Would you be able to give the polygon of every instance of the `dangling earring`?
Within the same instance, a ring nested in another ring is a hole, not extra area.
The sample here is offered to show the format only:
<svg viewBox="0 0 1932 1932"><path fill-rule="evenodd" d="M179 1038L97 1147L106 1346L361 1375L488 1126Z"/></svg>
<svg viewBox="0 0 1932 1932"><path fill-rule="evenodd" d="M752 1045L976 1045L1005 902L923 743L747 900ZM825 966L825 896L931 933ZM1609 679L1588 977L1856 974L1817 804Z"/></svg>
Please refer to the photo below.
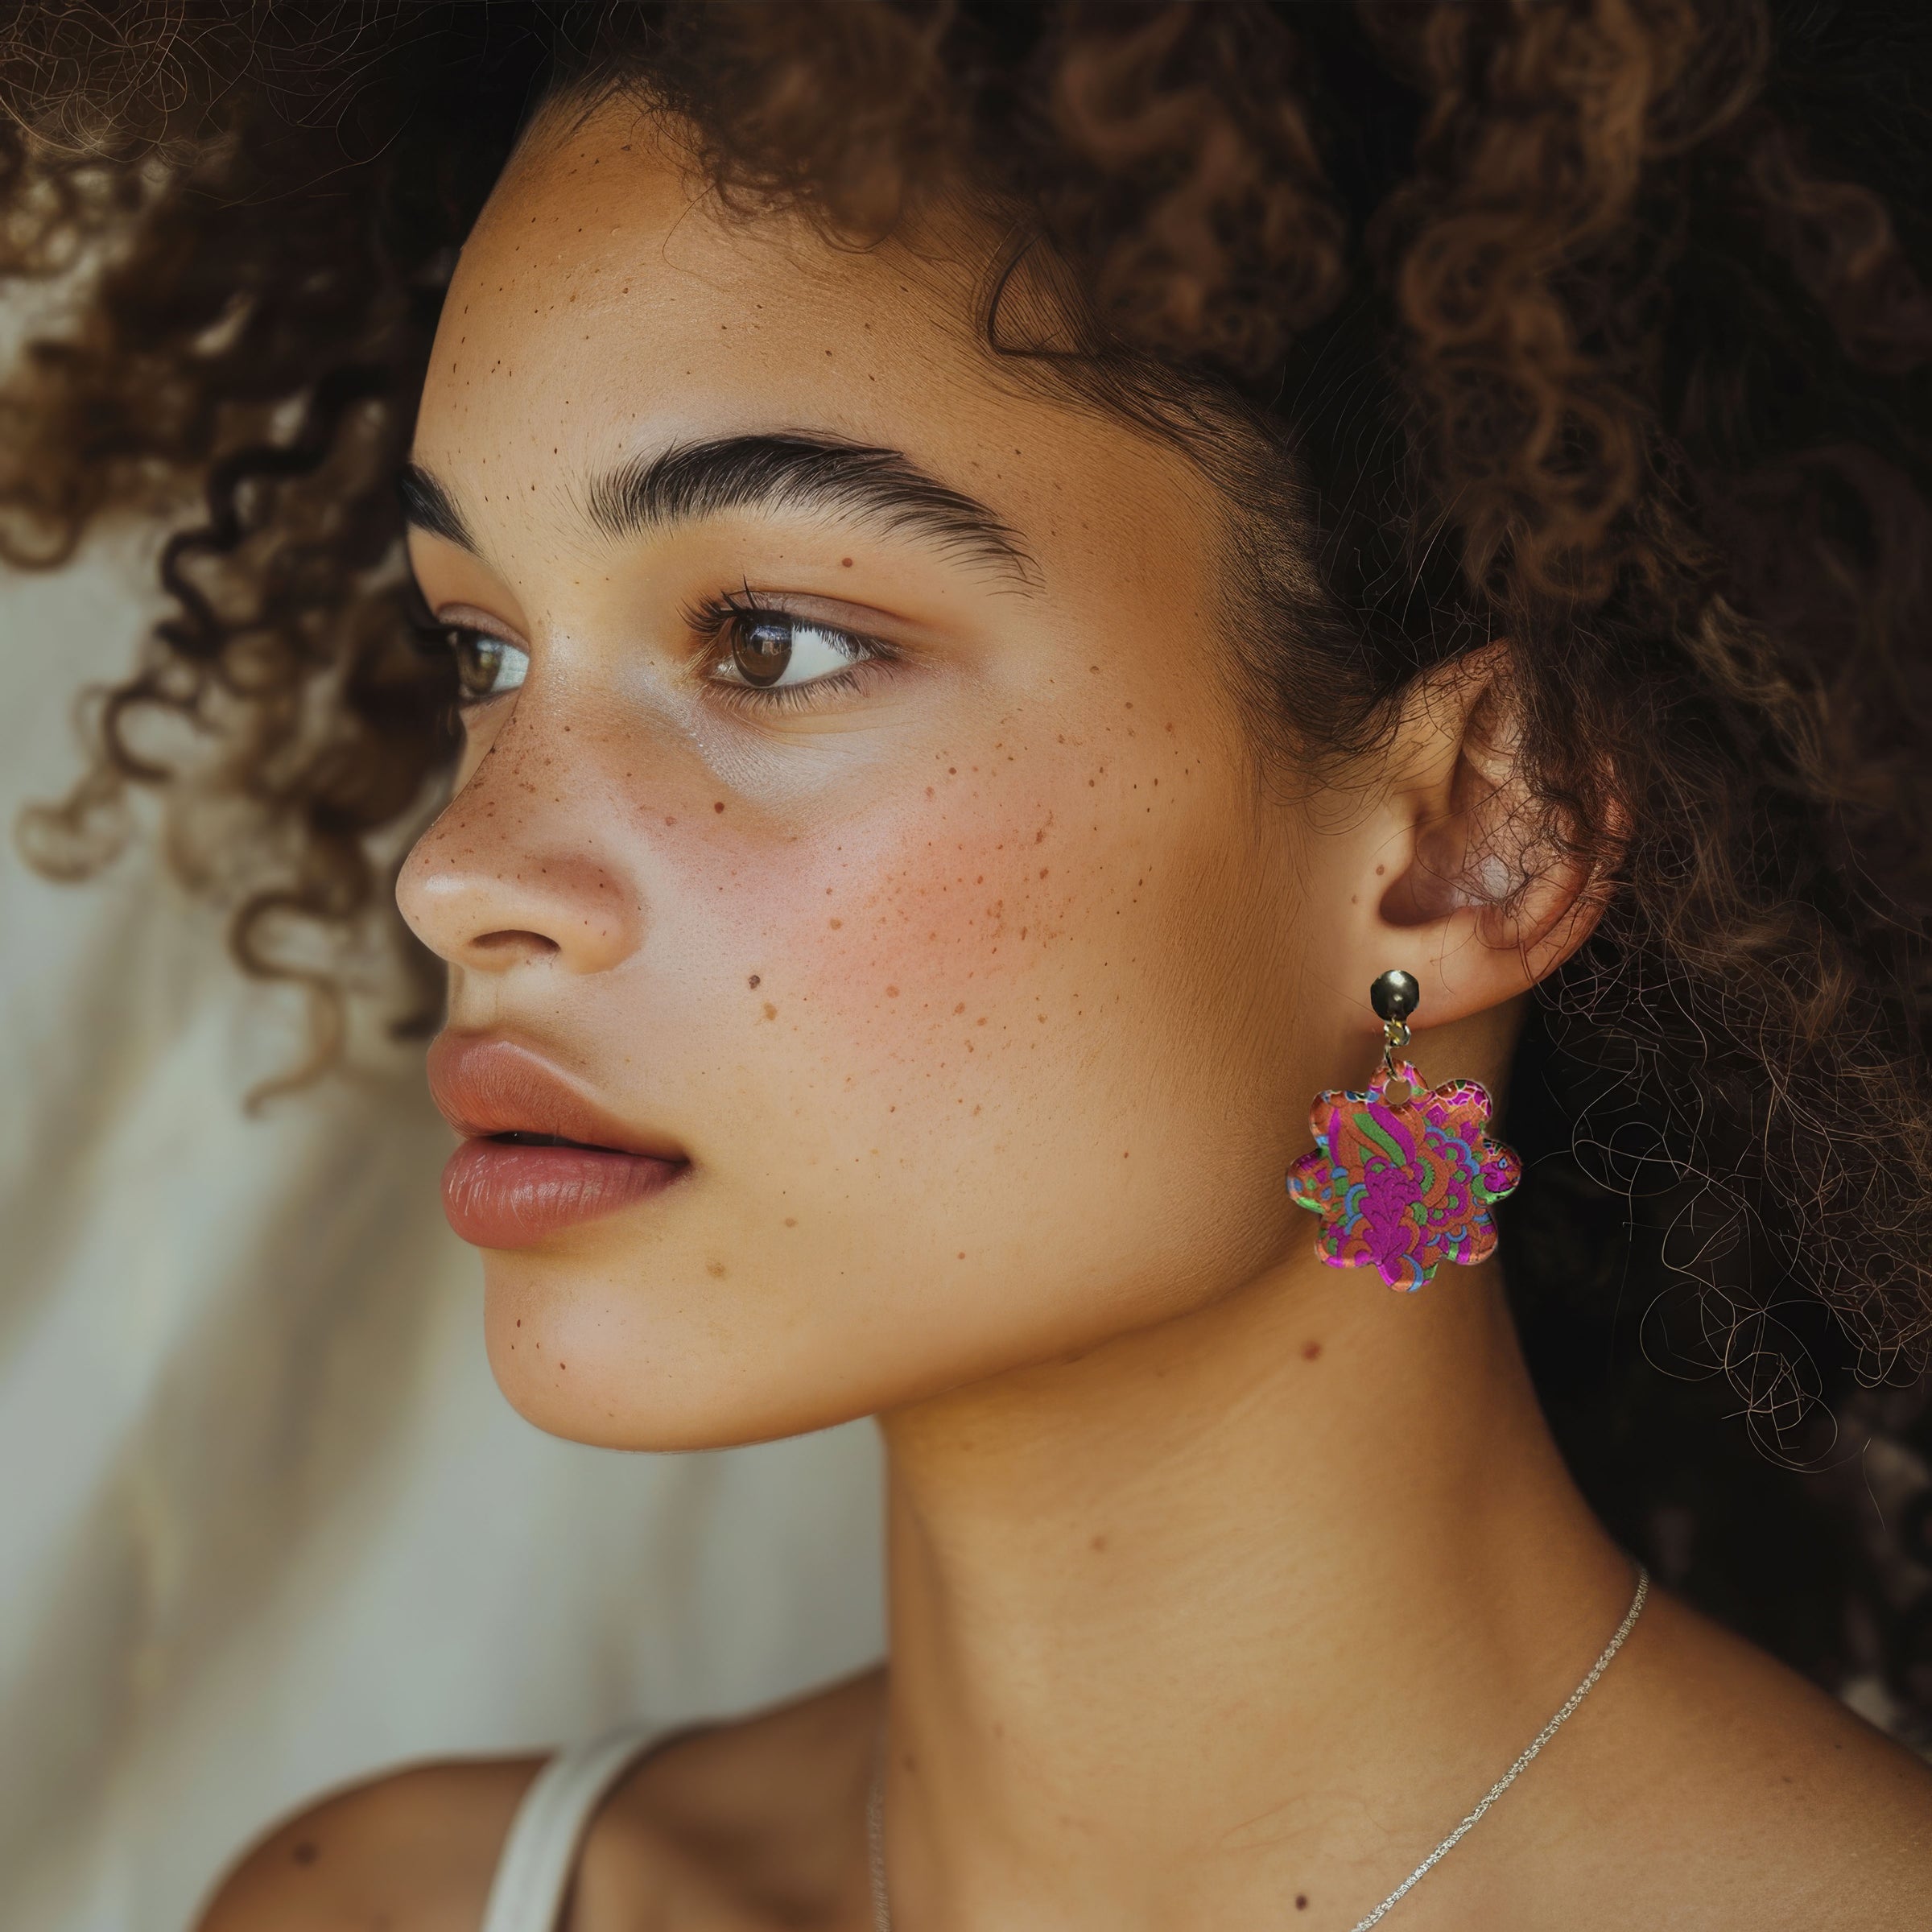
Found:
<svg viewBox="0 0 1932 1932"><path fill-rule="evenodd" d="M1493 1104L1485 1088L1471 1080L1426 1089L1414 1065L1395 1058L1410 1042L1406 1019L1419 1005L1419 985L1410 973L1391 970L1370 988L1371 1005L1384 1024L1383 1062L1365 1092L1328 1090L1318 1096L1310 1114L1317 1149L1296 1162L1286 1175L1286 1189L1295 1203L1323 1217L1315 1249L1323 1261L1338 1267L1373 1265L1389 1287L1412 1292L1431 1279L1442 1261L1473 1265L1493 1253L1499 1239L1491 1205L1517 1187L1522 1171L1517 1155L1487 1132Z"/></svg>

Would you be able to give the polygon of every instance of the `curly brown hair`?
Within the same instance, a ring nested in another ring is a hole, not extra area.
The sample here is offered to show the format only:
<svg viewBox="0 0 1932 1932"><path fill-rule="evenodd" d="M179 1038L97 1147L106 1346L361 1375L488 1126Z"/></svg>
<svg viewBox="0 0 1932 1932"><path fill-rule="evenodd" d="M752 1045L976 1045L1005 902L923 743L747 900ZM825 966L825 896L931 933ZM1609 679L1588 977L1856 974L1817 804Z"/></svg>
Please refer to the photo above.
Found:
<svg viewBox="0 0 1932 1932"><path fill-rule="evenodd" d="M1263 745L1306 770L1376 741L1416 677L1501 640L1546 838L1615 879L1602 926L1546 993L1515 1069L1512 1125L1538 1175L1511 1210L1511 1286L1540 1389L1580 1480L1609 1524L1688 1595L1909 1733L1932 1728L1932 1484L1922 1380L1932 1351L1932 660L1926 643L1932 302L1925 288L1932 19L1922 8L1811 0L1529 0L1458 6L854 4L95 6L17 6L0 30L0 268L76 279L71 326L31 343L0 401L0 555L26 568L59 564L109 512L167 519L159 578L168 604L129 678L92 700L93 766L69 799L23 824L36 863L78 876L112 851L130 786L168 796L176 858L233 899L234 951L248 970L307 985L327 1058L341 994L299 929L359 931L384 914L386 869L450 766L450 669L412 634L394 485L454 250L537 105L630 95L683 137L728 208L798 208L843 246L869 246L934 208L966 212L987 237L986 345L1023 378L1067 386L1172 439L1241 506L1229 641Z"/></svg>

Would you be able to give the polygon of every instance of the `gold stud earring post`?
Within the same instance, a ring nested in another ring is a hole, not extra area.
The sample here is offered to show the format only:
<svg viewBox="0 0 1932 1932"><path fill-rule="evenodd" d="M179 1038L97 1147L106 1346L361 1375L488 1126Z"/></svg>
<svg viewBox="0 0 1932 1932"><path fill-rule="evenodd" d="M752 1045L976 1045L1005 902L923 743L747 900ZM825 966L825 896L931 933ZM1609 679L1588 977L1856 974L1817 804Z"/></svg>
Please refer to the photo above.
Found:
<svg viewBox="0 0 1932 1932"><path fill-rule="evenodd" d="M1372 1008L1384 1024L1384 1067L1392 1078L1397 1074L1393 1055L1408 1046L1411 1037L1406 1018L1419 1007L1420 985L1412 975L1396 968L1381 974L1373 984L1369 993Z"/></svg>

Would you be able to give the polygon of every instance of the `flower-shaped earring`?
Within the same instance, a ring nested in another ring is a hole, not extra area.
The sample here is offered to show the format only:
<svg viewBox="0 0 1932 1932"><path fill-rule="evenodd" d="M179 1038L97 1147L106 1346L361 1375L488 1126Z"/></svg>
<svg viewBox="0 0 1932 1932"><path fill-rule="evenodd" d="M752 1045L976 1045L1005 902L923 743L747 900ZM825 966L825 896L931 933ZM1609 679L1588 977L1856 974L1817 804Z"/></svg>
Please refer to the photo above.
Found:
<svg viewBox="0 0 1932 1932"><path fill-rule="evenodd" d="M1443 1261L1474 1265L1495 1252L1498 1236L1491 1204L1514 1190L1522 1176L1519 1158L1487 1131L1493 1104L1485 1088L1471 1080L1426 1089L1412 1063L1395 1058L1410 1042L1406 1020L1419 1004L1419 986L1406 972L1390 971L1374 981L1369 997L1384 1029L1383 1062L1365 1091L1328 1090L1318 1096L1310 1116L1317 1148L1294 1163L1286 1179L1294 1203L1322 1216L1315 1249L1322 1260L1334 1266L1373 1266L1389 1287L1412 1292L1430 1281Z"/></svg>

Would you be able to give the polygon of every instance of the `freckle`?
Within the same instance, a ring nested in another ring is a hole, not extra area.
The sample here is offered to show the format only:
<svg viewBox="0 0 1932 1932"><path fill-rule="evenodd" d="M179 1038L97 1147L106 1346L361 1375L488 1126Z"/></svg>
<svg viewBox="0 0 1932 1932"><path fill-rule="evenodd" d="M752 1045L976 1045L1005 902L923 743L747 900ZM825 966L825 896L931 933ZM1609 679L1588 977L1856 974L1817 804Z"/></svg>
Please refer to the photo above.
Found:
<svg viewBox="0 0 1932 1932"><path fill-rule="evenodd" d="M707 1274L714 1278L722 1278L726 1272L725 1265L716 1260L707 1262L706 1268Z"/></svg>
<svg viewBox="0 0 1932 1932"><path fill-rule="evenodd" d="M774 1005L766 1001L763 1005L762 1009L764 1018L768 1020L775 1019L778 1011Z"/></svg>
<svg viewBox="0 0 1932 1932"><path fill-rule="evenodd" d="M972 1109L972 1116L976 1117L981 1111L980 1105L976 1104Z"/></svg>
<svg viewBox="0 0 1932 1932"><path fill-rule="evenodd" d="M832 930L840 930L842 927L842 920L837 918L832 918L828 923Z"/></svg>
<svg viewBox="0 0 1932 1932"><path fill-rule="evenodd" d="M1322 1344L1318 1341L1311 1341L1305 1344L1302 1351L1302 1358L1306 1360L1313 1361L1318 1359L1322 1352Z"/></svg>
<svg viewBox="0 0 1932 1932"><path fill-rule="evenodd" d="M675 817L667 815L664 819L663 823L667 827L674 827L676 822Z"/></svg>
<svg viewBox="0 0 1932 1932"><path fill-rule="evenodd" d="M981 1016L976 1022L976 1026L984 1026L988 1023L986 1016Z"/></svg>
<svg viewBox="0 0 1932 1932"><path fill-rule="evenodd" d="M888 985L886 989L887 997L898 997L899 989L896 985Z"/></svg>
<svg viewBox="0 0 1932 1932"><path fill-rule="evenodd" d="M1043 879L1048 876L1048 869L1042 868L1038 874L1039 878Z"/></svg>
<svg viewBox="0 0 1932 1932"><path fill-rule="evenodd" d="M798 1224L795 1217L785 1217L784 1225L788 1228L795 1227Z"/></svg>
<svg viewBox="0 0 1932 1932"><path fill-rule="evenodd" d="M725 810L725 806L723 801L714 802L714 812L721 813Z"/></svg>
<svg viewBox="0 0 1932 1932"><path fill-rule="evenodd" d="M926 795L929 798L935 796L934 788L929 785L926 789Z"/></svg>
<svg viewBox="0 0 1932 1932"><path fill-rule="evenodd" d="M957 1254L957 1258L963 1261L966 1258L966 1254L965 1251L959 1251Z"/></svg>

